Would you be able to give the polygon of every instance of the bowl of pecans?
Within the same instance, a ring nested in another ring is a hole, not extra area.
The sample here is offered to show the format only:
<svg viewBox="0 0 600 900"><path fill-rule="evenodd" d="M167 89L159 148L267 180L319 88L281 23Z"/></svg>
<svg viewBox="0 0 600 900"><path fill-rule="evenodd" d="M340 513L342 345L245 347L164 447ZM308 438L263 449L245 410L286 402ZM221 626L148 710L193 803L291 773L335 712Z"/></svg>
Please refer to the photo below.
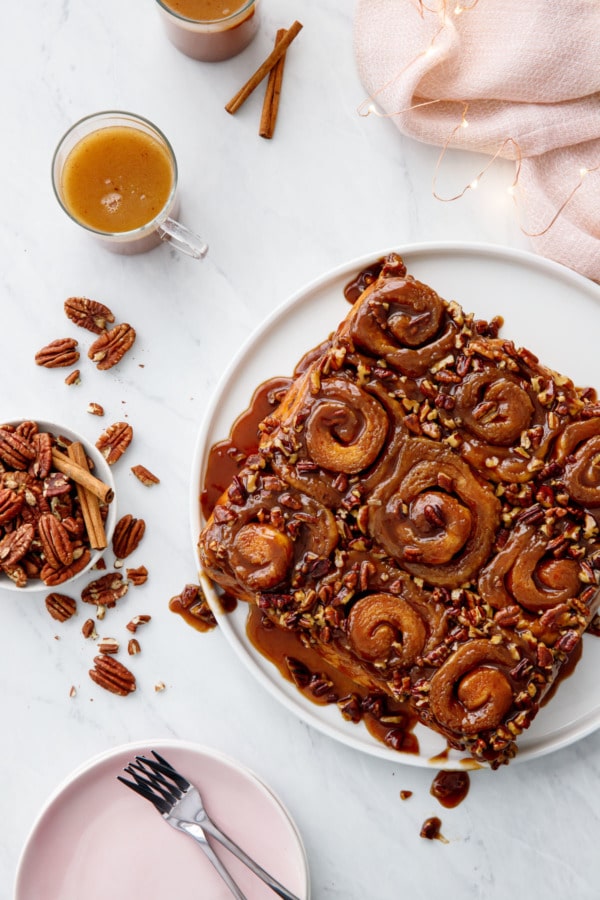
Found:
<svg viewBox="0 0 600 900"><path fill-rule="evenodd" d="M114 480L109 466L98 449L75 432L58 424L38 419L14 420L0 425L0 589L34 592L66 585L94 566L109 546L117 519Z"/></svg>

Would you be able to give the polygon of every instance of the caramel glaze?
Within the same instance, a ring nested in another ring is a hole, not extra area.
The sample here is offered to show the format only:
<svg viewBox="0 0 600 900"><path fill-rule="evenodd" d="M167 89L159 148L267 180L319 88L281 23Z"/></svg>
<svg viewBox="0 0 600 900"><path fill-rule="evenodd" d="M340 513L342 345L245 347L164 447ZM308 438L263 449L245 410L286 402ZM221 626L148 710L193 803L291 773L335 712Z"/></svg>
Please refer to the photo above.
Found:
<svg viewBox="0 0 600 900"><path fill-rule="evenodd" d="M469 774L464 771L443 770L437 773L433 780L430 791L431 795L437 799L442 806L449 809L458 806L465 798L469 790L470 784Z"/></svg>
<svg viewBox="0 0 600 900"><path fill-rule="evenodd" d="M396 750L411 753L419 753L418 741L413 732L417 719L407 704L392 701L389 697L375 696L338 669L331 666L314 650L303 643L297 632L283 630L273 624L258 607L250 605L246 629L249 639L255 648L275 665L285 679L292 682L305 697L318 705L337 704L344 718L354 721L363 721L370 734L378 740Z"/></svg>
<svg viewBox="0 0 600 900"><path fill-rule="evenodd" d="M277 628L255 607L251 606L248 613L247 634L255 648L275 665L283 677L294 683L301 693L316 704L337 703L345 718L361 719L373 737L396 750L415 754L419 752L418 740L413 732L417 719L406 704L394 703L388 698L375 698L362 687L325 662L316 652L303 644L297 634ZM304 355L294 370L293 378L275 377L266 381L257 388L248 407L235 421L228 438L215 444L210 450L200 501L202 515L207 521L218 500L253 453L257 452L260 434L259 423L272 414L295 378L308 368L313 358L320 355L328 342L324 341ZM186 609L178 597L173 597L169 604L170 610L181 616L188 625L205 633L215 627L215 623L196 613L193 608ZM359 282L369 283L376 278L375 269L380 269L383 263L378 263L363 273L344 292L351 303L354 290L360 295ZM237 600L224 592L218 596L224 612L232 612L237 607ZM297 663L309 674L299 679Z"/></svg>
<svg viewBox="0 0 600 900"><path fill-rule="evenodd" d="M205 633L214 629L217 625L217 621L205 604L199 603L191 606L187 606L183 603L180 595L170 598L169 605L169 610L178 615L189 625L199 632ZM220 596L220 602L224 612L231 612L237 607L237 600L229 595L224 594Z"/></svg>
<svg viewBox="0 0 600 900"><path fill-rule="evenodd" d="M248 457L258 449L259 435L258 424L273 412L282 396L290 387L292 379L283 377L275 377L261 384L255 392L248 408L238 417L233 426L229 437L213 445L209 453L203 488L200 497L202 515L207 521L216 503L238 473Z"/></svg>
<svg viewBox="0 0 600 900"><path fill-rule="evenodd" d="M509 619L518 606L523 623L544 638L547 631L556 630L559 666L550 649L538 661L539 666L552 667L552 676L571 673L580 655L573 652L568 667L563 664L573 649L577 633L568 631L569 621L561 622L558 586L576 571L567 553L571 533L558 529L551 548L544 549L538 527L564 491L560 471L575 484L580 474L572 459L579 432L572 428L559 447L564 459L543 469L545 481L538 495L533 495L529 465L545 463L551 443L571 414L567 404L554 404L555 383L532 354L498 338L499 318L489 323L472 321L470 341L476 357L479 352L479 335L486 343L486 353L472 366L472 355L460 356L444 370L435 391L435 404L466 422L460 454L450 454L444 449L445 429L453 427L443 417L432 442L421 436L411 440L417 456L435 444L437 456L429 461L434 470L439 457L449 468L452 457L452 484L459 484L467 466L486 475L485 496L492 509L493 528L488 526L467 545L476 555L482 536L495 533L499 514L496 493L503 497L504 508L520 514L515 527L509 532L498 531L494 565L482 569L478 557L466 571L442 572L441 589L460 586L480 572L478 587L485 602L497 612L498 626L516 627ZM251 642L304 694L316 703L336 703L347 720L363 719L373 735L398 749L417 751L417 743L412 732L416 719L405 707L390 709L395 700L373 695L326 663L321 656L304 644L296 633L277 626L262 611L251 606L247 628ZM261 423L273 423L266 436L278 431L278 404L296 378L320 357L331 341L327 340L304 356L291 378L271 379L259 387L248 410L235 422L230 438L212 447L200 502L205 519L238 474L242 478L244 465L258 449ZM370 334L379 324L375 315L363 323L366 312L361 308L339 334L360 350L366 340L368 353L403 365L414 383L431 386L423 376L428 371L411 347L394 349L385 330L382 338ZM530 677L514 666L503 648L482 639L464 651L460 646L449 663L434 673L432 681L438 689L430 703L436 716L442 713L447 679L461 678L461 665L485 647L487 657L475 660L482 671L509 670L511 679ZM522 543L531 557L529 568L537 566L537 555L553 552L553 558L543 565L541 580L523 578L528 589L515 599L512 595L512 567L520 557ZM382 259L358 274L343 290L347 301L354 304L386 267ZM455 320L446 314L445 330L436 334L429 367L454 344ZM533 437L527 464L513 446L527 425ZM428 566L424 574L408 556L402 562L407 572L437 584L435 566ZM524 706L519 727L527 727L545 693L536 682L539 699ZM388 532L396 517L383 515L377 537L380 543L394 543ZM596 397L569 388L575 407L582 397L589 405ZM502 415L490 418L484 415L489 396ZM505 673L503 686L511 697L516 687ZM540 397L555 405L558 413L550 416ZM370 488L383 507L388 496L377 497L378 478ZM477 501L470 510L472 518L477 521L481 505ZM507 761L515 751L511 743L500 761ZM493 667L485 665L491 647L495 654ZM591 586L581 599L582 608L590 601ZM499 743L494 749L494 760L504 752ZM600 508L592 510L592 517L600 524ZM451 521L452 507L440 517ZM485 748L478 748L479 757L488 759ZM589 406L589 415L599 417L593 406ZM406 416L406 427L418 425ZM558 597L553 607L546 595ZM437 490L438 506L445 496ZM521 619L514 633L520 638ZM422 299L420 293L415 302L417 308ZM526 421L514 415L520 410ZM539 388L530 387L537 378ZM331 491L338 486L325 484ZM493 460L493 471L486 466ZM551 639L545 648L554 646Z"/></svg>

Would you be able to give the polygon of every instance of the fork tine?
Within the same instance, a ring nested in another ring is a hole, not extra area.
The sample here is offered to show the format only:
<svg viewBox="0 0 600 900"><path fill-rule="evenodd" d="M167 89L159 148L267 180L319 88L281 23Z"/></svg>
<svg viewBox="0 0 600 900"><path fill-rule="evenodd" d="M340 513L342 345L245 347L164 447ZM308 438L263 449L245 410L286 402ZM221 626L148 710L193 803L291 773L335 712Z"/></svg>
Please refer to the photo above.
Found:
<svg viewBox="0 0 600 900"><path fill-rule="evenodd" d="M169 795L174 801L181 798L187 788L180 788L179 784L169 775L166 779L161 770L156 763L143 757L136 757L136 763L131 765L142 772L153 785L162 792ZM182 783L188 784L183 779Z"/></svg>
<svg viewBox="0 0 600 900"><path fill-rule="evenodd" d="M146 799L150 801L161 814L168 814L171 808L169 803L162 797L155 794L146 784L133 782L120 776L116 779Z"/></svg>
<svg viewBox="0 0 600 900"><path fill-rule="evenodd" d="M183 796L176 786L166 781L160 774L149 771L140 763L130 763L126 770L132 775L135 781L146 785L152 790L159 793L171 806Z"/></svg>
<svg viewBox="0 0 600 900"><path fill-rule="evenodd" d="M165 758L153 750L152 753L157 762L147 759L146 762L155 772L157 770L173 780L181 791L186 792L190 787L190 782L179 773L173 767Z"/></svg>

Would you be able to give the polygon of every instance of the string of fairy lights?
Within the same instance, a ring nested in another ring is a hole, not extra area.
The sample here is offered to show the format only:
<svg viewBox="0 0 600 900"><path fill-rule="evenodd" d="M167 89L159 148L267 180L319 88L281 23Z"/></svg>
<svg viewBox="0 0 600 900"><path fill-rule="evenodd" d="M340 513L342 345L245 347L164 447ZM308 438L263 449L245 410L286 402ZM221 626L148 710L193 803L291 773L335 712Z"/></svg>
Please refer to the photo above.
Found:
<svg viewBox="0 0 600 900"><path fill-rule="evenodd" d="M421 59L430 57L437 52L436 42L448 26L449 18L459 16L474 9L480 0L465 4L457 2L452 5L446 0L439 0L435 6L428 5L422 0L416 0L412 5L423 20L427 14L435 15L440 23L426 46L399 70L382 86L360 104L357 111L360 116L367 117L372 114L382 118L393 118L425 107L442 104L458 106L460 118L444 140L432 175L432 195L441 202L452 202L460 199L469 191L476 190L481 180L499 157L507 156L515 160L515 173L512 182L507 188L507 192L516 200L523 157L520 145L514 136L504 138L485 166L458 193L448 197L441 196L437 188L439 174L445 157L459 131L468 127L469 102L463 99L447 97L419 101L406 108L390 113L383 112L377 105L377 97L387 90ZM529 231L520 223L520 230L528 237L540 237L549 231L581 188L589 175L600 172L600 162L574 170L575 179L572 187L561 201L548 222L540 231ZM511 154L504 153L510 146Z"/></svg>

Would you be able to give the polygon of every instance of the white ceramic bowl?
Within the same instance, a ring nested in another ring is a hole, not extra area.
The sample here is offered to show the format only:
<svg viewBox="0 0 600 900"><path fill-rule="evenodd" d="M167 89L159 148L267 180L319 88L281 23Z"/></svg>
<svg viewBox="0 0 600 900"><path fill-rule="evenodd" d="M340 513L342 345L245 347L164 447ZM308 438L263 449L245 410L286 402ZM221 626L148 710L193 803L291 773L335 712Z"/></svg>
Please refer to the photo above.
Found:
<svg viewBox="0 0 600 900"><path fill-rule="evenodd" d="M37 417L31 417L21 420L12 420L3 424L17 425L21 422L32 421L37 423L39 431L49 432L56 437L63 437L71 442L81 442L89 459L93 462L93 474L112 489L114 496L108 507L108 515L105 522L105 529L108 547L110 545L117 519L117 506L115 484L111 469L102 455L92 443L80 434L61 424L44 420ZM61 592L87 572L94 566L107 550L95 549L90 550L90 559L87 565L80 571L68 579L55 586L48 586L40 578L28 579L26 587L18 587L7 575L0 571L0 590L10 590L22 593L47 592L55 591Z"/></svg>

